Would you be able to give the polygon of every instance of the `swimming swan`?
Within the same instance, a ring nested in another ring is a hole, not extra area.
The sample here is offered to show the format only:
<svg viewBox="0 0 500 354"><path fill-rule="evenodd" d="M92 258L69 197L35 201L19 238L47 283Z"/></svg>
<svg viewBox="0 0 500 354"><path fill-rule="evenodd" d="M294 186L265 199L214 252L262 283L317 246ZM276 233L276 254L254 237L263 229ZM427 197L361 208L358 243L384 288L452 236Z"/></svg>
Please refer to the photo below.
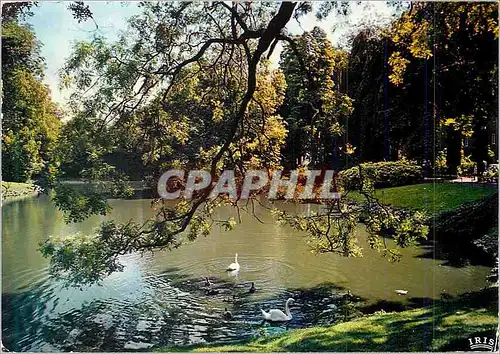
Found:
<svg viewBox="0 0 500 354"><path fill-rule="evenodd" d="M279 322L284 321L288 321L292 319L292 316L289 309L289 304L295 301L294 300L293 298L289 298L286 302L285 307L285 313L278 309L272 309L267 312L261 309L261 312L264 319L268 321Z"/></svg>
<svg viewBox="0 0 500 354"><path fill-rule="evenodd" d="M235 262L230 264L227 268L226 270L229 271L239 271L240 267L239 263L238 262L238 255L236 252L235 257Z"/></svg>
<svg viewBox="0 0 500 354"><path fill-rule="evenodd" d="M401 290L399 289L394 291L399 295L405 295L409 292L406 290Z"/></svg>

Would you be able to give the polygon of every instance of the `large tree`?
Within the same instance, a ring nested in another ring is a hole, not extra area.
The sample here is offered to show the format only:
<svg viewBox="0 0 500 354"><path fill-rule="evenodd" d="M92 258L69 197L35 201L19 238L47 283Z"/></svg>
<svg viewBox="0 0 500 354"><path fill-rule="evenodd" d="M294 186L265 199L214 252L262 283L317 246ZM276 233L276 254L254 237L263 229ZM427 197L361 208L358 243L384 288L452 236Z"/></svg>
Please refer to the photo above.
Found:
<svg viewBox="0 0 500 354"><path fill-rule="evenodd" d="M334 49L325 32L317 26L311 31L295 37L286 44L281 56L280 65L285 75L287 86L285 104L282 109L287 120L289 131L285 153L290 166L297 167L299 161L303 161L307 153L312 166L328 166L338 170L338 156L341 151L342 145L338 140L343 133L346 122L352 110L352 104L350 98L341 91L342 80L347 66L347 55L344 51Z"/></svg>
<svg viewBox="0 0 500 354"><path fill-rule="evenodd" d="M470 136L474 139L472 155L478 167L478 173L482 173L484 169L483 161L488 161L489 131L496 132L498 84L497 80L498 72L498 5L493 3L476 3L454 2L428 3L414 3L393 25L390 36L396 48L390 55L389 62L391 68L390 81L400 86L408 82L408 65L416 61L423 63L426 74L425 86L424 111L423 121L426 129L424 158L429 161L432 157L433 124L445 130L448 172L455 175L461 162L462 136Z"/></svg>
<svg viewBox="0 0 500 354"><path fill-rule="evenodd" d="M312 11L311 3L262 3L193 2L189 3L142 3L142 14L130 19L127 32L113 44L97 36L93 41L78 43L63 70L63 82L74 89L71 101L75 114L94 127L96 134L111 134L104 141L96 141L95 145L122 144L119 137L130 132L133 141L139 142L146 163L152 164L157 174L169 168L208 169L212 176L220 176L223 169L233 169L239 179L248 169L260 169L272 172L280 169L281 159L279 147L285 142L286 130L278 111L284 95L284 75L269 70L265 62L279 42L286 42L292 49L296 40L286 35L285 26L291 19ZM187 232L190 239L208 233L214 222L228 228L234 227L234 220L213 220L213 210L221 204L231 204L240 211L252 212L255 195L247 203L239 204L222 195L211 199L212 185L187 200L172 206L159 199L155 201L156 216L143 224L106 222L92 235L48 239L41 247L43 254L51 258L51 269L55 274L68 276L72 282L96 281L108 274L122 268L118 257L123 254L180 246L180 233ZM319 252L335 252L348 256L361 254L354 232L354 226L362 209L343 201L341 205L327 202L322 214L303 217L291 216L276 212L279 219L311 234ZM360 187L368 202L363 208L371 208L369 222L369 245L379 249L392 258L397 258L397 253L378 237L385 228L393 230L397 246L406 247L427 232L419 216L396 213L382 206L372 197L370 181L366 180ZM98 198L99 193L91 182L82 195L56 183L56 202L70 220L79 220L93 213L106 213L109 208L104 200ZM94 162L85 175L89 181L115 176L113 167L103 162L98 148ZM330 119L331 112L341 108L334 105L338 102L323 102L331 93L322 91L310 90L313 95L309 104ZM318 16L324 16L334 8L344 13L346 4L324 2L318 9ZM306 74L308 87L315 88L314 80L322 76L318 73ZM331 128L338 124L334 115L325 126ZM331 81L329 66L322 78ZM305 53L294 51L299 58Z"/></svg>
<svg viewBox="0 0 500 354"><path fill-rule="evenodd" d="M56 105L51 100L50 91L42 82L44 70L43 59L40 55L40 44L37 40L31 28L26 24L21 24L14 18L2 22L2 78L3 82L2 91L3 120L2 151L2 175L4 180L23 182L40 172L52 161L52 154L60 125L60 119Z"/></svg>

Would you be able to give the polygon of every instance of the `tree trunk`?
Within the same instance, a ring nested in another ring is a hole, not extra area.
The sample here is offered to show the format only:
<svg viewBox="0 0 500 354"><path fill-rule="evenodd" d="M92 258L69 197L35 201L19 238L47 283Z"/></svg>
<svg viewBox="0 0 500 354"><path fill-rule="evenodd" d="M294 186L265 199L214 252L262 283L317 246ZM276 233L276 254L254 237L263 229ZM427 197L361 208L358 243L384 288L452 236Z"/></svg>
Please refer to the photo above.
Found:
<svg viewBox="0 0 500 354"><path fill-rule="evenodd" d="M461 162L461 133L450 126L447 129L447 159L446 157L447 163L448 173L451 175L457 175L457 169Z"/></svg>

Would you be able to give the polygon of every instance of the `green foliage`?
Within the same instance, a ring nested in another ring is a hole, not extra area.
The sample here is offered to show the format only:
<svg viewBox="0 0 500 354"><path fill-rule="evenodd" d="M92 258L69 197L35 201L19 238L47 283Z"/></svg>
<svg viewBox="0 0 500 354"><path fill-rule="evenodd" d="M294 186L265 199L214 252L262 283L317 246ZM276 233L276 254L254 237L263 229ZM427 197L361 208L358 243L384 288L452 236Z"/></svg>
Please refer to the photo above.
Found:
<svg viewBox="0 0 500 354"><path fill-rule="evenodd" d="M451 126L456 131L460 131L461 134L465 137L471 137L473 134L473 117L470 115L462 115L458 118L443 118L443 123L441 123L445 126Z"/></svg>
<svg viewBox="0 0 500 354"><path fill-rule="evenodd" d="M213 218L214 209L223 205L232 204L221 198L217 198L206 202L190 220L189 228L184 236L180 235L183 230L182 225L186 225L185 221L186 214L190 212L189 201L179 201L173 208L167 209L160 208L160 201L153 202L155 217L142 224L131 221L127 223L117 223L113 221L102 222L93 235L51 236L39 245L43 256L49 258L51 263L50 270L52 275L64 280L67 285L80 285L92 283L97 283L113 272L123 270L123 266L119 260L119 256L136 252L143 252L159 249L172 249L180 247L185 241L194 241L197 237L207 236L214 223L227 230L232 229L236 223L235 219L217 220ZM103 195L92 191L76 192L72 187L62 185L57 187L55 199L60 209L64 210L66 220L77 222L92 214L105 214L110 210L107 203L99 198Z"/></svg>
<svg viewBox="0 0 500 354"><path fill-rule="evenodd" d="M446 148L444 148L444 149L437 152L435 162L434 161L435 173L438 175L445 175L447 171L447 161L446 157L447 155Z"/></svg>
<svg viewBox="0 0 500 354"><path fill-rule="evenodd" d="M413 3L411 10L404 13L398 20L394 21L390 33L391 40L400 48L404 48L412 57L422 59L430 59L434 54L432 46L433 41L450 41L460 36L462 31L466 31L475 36L486 35L490 34L498 39L498 8L493 4L484 3L480 4L468 3L441 3L437 4L425 3ZM403 81L402 75L405 71L408 60L401 57L401 52L395 51L391 56L390 64L392 71L390 81L399 86ZM438 28L434 27L435 23L437 19Z"/></svg>
<svg viewBox="0 0 500 354"><path fill-rule="evenodd" d="M313 253L323 253L330 252L339 254L348 257L357 257L362 256L361 248L358 244L354 232L355 228L358 222L358 218L361 211L357 205L352 203L341 203L339 209L334 205L326 206L325 211L320 213L313 213L310 215L291 215L287 212L276 209L272 212L278 222L282 224L286 224L300 231L306 232L308 236L308 243Z"/></svg>
<svg viewBox="0 0 500 354"><path fill-rule="evenodd" d="M460 167L459 165L457 170L458 174L462 176L467 175L473 175L474 173L475 162L471 159L471 156L465 156L465 153L463 149L460 152L461 156Z"/></svg>
<svg viewBox="0 0 500 354"><path fill-rule="evenodd" d="M64 176L71 178L83 178L82 171L90 171L98 167L102 162L102 156L111 150L113 139L106 128L97 124L94 119L85 118L80 115L73 118L62 127L60 137L55 152L60 165L60 169Z"/></svg>
<svg viewBox="0 0 500 354"><path fill-rule="evenodd" d="M415 162L403 158L398 161L393 161L370 163L363 163L358 166L345 170L339 172L337 181L342 188L347 191L352 190L356 190L361 188L363 179L368 179L373 182L374 186L378 188L385 187L399 186L418 183L423 181L423 176L422 167Z"/></svg>
<svg viewBox="0 0 500 354"><path fill-rule="evenodd" d="M498 74L498 7L491 3L423 3L412 3L411 9L393 23L387 34L394 46L389 63L391 71L390 79L392 83L406 91L415 83L415 68L421 63L419 69L427 70L428 79L423 83L429 91L432 86L436 92L440 92L439 104L435 103L434 112L438 112L438 118L447 129L438 128L436 142L427 141L427 146L440 145L442 140L446 145L448 174L456 176L461 163L460 148L460 135L474 138L471 157L478 167L478 174L483 172L483 160L488 161L488 130L496 131L496 114L498 90L497 80ZM481 65L477 64L477 58L481 58ZM427 157L432 153L427 150ZM420 90L423 85L417 84Z"/></svg>
<svg viewBox="0 0 500 354"><path fill-rule="evenodd" d="M73 17L78 21L78 23L87 21L89 18L93 18L92 16L92 12L90 9L89 5L85 5L83 1L74 1L68 5L68 9L73 13Z"/></svg>
<svg viewBox="0 0 500 354"><path fill-rule="evenodd" d="M391 235L397 246L401 248L415 246L418 241L425 240L429 231L428 218L425 213L418 211L414 212L409 210L394 208L377 203L374 205L365 209L365 216L364 221L370 234L368 241L372 248L384 251L384 256L388 256L390 260L395 261L399 260L401 256L397 249L387 249L387 246L382 244L381 238L376 236L387 235Z"/></svg>
<svg viewBox="0 0 500 354"><path fill-rule="evenodd" d="M424 160L425 136L424 118L422 120L422 106L425 83L425 73L422 63L415 60L409 63L407 70L409 78L401 88L390 84L387 79L388 71L387 67L390 54L395 50L393 43L387 38L383 29L368 27L357 33L352 40L352 48L349 54L348 83L347 92L354 102L352 115L348 121L348 138L350 143L357 147L354 157L358 162L388 160L396 160L403 156L420 161ZM430 129L427 136L433 136Z"/></svg>
<svg viewBox="0 0 500 354"><path fill-rule="evenodd" d="M272 210L278 222L288 225L299 231L306 232L308 236L308 242L313 252L318 253L332 252L348 257L362 257L362 249L358 244L355 233L356 225L361 221L366 224L369 235L367 242L370 248L380 251L383 256L394 262L399 260L401 256L398 249L416 245L417 242L426 239L429 230L427 214L423 212L391 207L380 202L373 192L373 181L363 178L357 191L360 203L353 202L348 196L336 201L327 202L321 212L304 215L296 215L280 210ZM388 236L393 237L396 247L390 248L384 239Z"/></svg>
<svg viewBox="0 0 500 354"><path fill-rule="evenodd" d="M281 72L269 69L268 63L260 59L271 43L267 42L256 48L251 40L236 32L249 30L239 22L239 30L223 20L236 14L246 20L254 8L236 5L234 11L224 3L141 3L142 14L129 19L127 29L113 44L98 35L88 41L76 43L73 51L61 71L62 85L73 90L69 104L76 118L65 126L58 150L62 170L76 172L85 182L83 191L75 191L56 184L55 202L69 221L81 220L89 215L107 213L108 207L103 197L126 191L126 182L118 169L105 157L124 150L139 159L152 175L147 179L153 181L168 168L210 169L215 176L224 167L237 169L240 174L248 169L276 169L280 167L280 149L286 138L286 126L277 111L284 97L285 81ZM122 245L110 244L103 255L110 259L119 254L179 246L183 238L180 234L185 231L188 241L207 234L214 222L227 229L234 227L234 220L212 220L213 210L218 203L228 203L226 199L208 200L206 194L199 193L194 200L173 206L155 201L156 215L133 234L126 232L121 237ZM290 18L295 4L256 4L259 14L247 26L253 31L266 27L276 8L280 10L273 16ZM94 272L87 269L74 279L92 282L97 279L88 276ZM101 277L107 274L92 262L81 260L76 263L96 267L95 273ZM79 268L69 269L55 265L52 270L60 275L66 271L79 272ZM54 238L46 244L59 250L60 239ZM80 240L76 237L71 240L76 250L80 249ZM271 28L266 31L274 36L281 34L279 29ZM59 257L53 262L65 264ZM46 253L46 257L53 257L55 253Z"/></svg>
<svg viewBox="0 0 500 354"><path fill-rule="evenodd" d="M3 99L2 171L4 180L23 182L40 173L46 164L51 161L60 126L60 120L55 104L51 102L49 89L40 81L43 75L43 61L39 53L39 45L30 27L12 21L2 22L2 59L3 83L2 89Z"/></svg>
<svg viewBox="0 0 500 354"><path fill-rule="evenodd" d="M483 179L488 182L493 183L498 183L499 171L498 164L494 164L494 165L489 166L487 170L483 173L482 178Z"/></svg>
<svg viewBox="0 0 500 354"><path fill-rule="evenodd" d="M82 176L85 180L79 185L74 185L62 183L55 179L55 183L46 186L53 187L53 200L56 206L63 211L66 222L77 222L82 221L92 215L106 215L111 209L106 198L130 198L134 191L130 185L128 177L116 171L114 167L103 163L95 166L82 172ZM51 174L49 169L48 174Z"/></svg>
<svg viewBox="0 0 500 354"><path fill-rule="evenodd" d="M389 28L368 27L355 35L349 58L349 96L355 101L353 114L349 121L349 141L357 148L356 155L360 162L387 159L397 159L403 155L419 161L426 160L425 173L429 175L432 167L430 162L434 154L433 148L447 151L447 174L456 175L460 162L461 136L472 137L473 144L470 148L471 159L477 164L483 161L495 162L494 158L488 156L489 134L496 130L498 60L498 9L493 3L469 3L451 2L445 3L411 2L407 11L393 21ZM438 93L434 100L432 92ZM477 64L481 57L481 65Z"/></svg>
<svg viewBox="0 0 500 354"><path fill-rule="evenodd" d="M279 170L283 161L293 165L309 152L313 164L329 163L341 150L350 156L356 149L347 141L339 143L347 121L353 110L353 101L342 91L347 54L334 49L324 33L317 28L301 36L288 38L283 30L291 17L312 11L313 6L306 3L254 3L248 4L217 2L170 3L141 3L143 13L128 20L128 29L112 44L99 35L87 41L77 43L61 72L62 86L72 89L70 105L76 118L64 127L57 155L63 170L77 172L85 180L85 189L79 192L56 185L56 202L69 221L78 221L92 214L105 214L109 208L102 198L106 193L128 195L127 182L113 164L106 160L107 155L124 151L138 159L151 173L148 179L153 181L168 168L209 169L214 178L224 169L235 169L239 177L250 169ZM368 163L341 173L340 184L346 191L356 190L366 202L360 205L343 200L338 204L326 202L321 213L304 216L275 212L278 220L307 233L313 251L338 253L347 256L360 256L361 251L354 234L354 228L360 217L364 215L370 233L369 246L379 250L391 260L398 260L398 248L411 246L428 233L425 213L390 208L380 202L375 187L400 185L422 181L422 167L405 159L395 162ZM193 200L180 202L173 206L154 199L155 216L143 225L127 224L102 224L95 237L52 238L44 244L44 255L51 258L53 273L67 275L75 282L93 282L119 268L118 256L126 253L177 247L185 240L191 241L208 234L214 223L228 230L235 226L236 220L213 220L214 209L222 205L240 207L223 196L211 201L206 192L199 192ZM409 36L421 47L411 49L402 45L400 58L391 58L392 65L405 65L400 74L419 69L422 65L411 60L409 54L419 58L429 58L428 50L423 45L428 27L402 28L400 44ZM420 114L415 124L412 105L391 121L399 121L391 133L393 138L402 132L411 138L394 141L398 150L408 146L418 134L410 135L423 123ZM272 70L262 56L281 41L286 44L280 62L284 72ZM410 90L400 92L400 97L410 98L417 88L422 92L419 80ZM377 81L373 91L374 102L381 102L381 82ZM384 244L384 234L393 236L397 246L391 249ZM374 48L381 42L379 37L368 50L371 60L380 55ZM373 75L364 77L363 90L370 90ZM320 9L321 16L343 5L325 6ZM366 67L373 71L380 62L372 61ZM299 151L291 151L290 144L299 147ZM450 112L449 117L458 117L457 112Z"/></svg>
<svg viewBox="0 0 500 354"><path fill-rule="evenodd" d="M3 177L5 180L17 182L25 182L30 179L33 174L40 171L41 164L39 152L40 146L36 140L34 134L26 127L24 127L15 134L11 129L3 136L2 143L2 165Z"/></svg>
<svg viewBox="0 0 500 354"><path fill-rule="evenodd" d="M61 184L54 187L55 194L54 201L58 208L63 211L67 222L79 222L84 220L91 215L95 214L100 215L106 215L110 208L107 202L102 198L100 194L94 191L86 191L82 193L67 185Z"/></svg>
<svg viewBox="0 0 500 354"><path fill-rule="evenodd" d="M32 28L26 24L21 24L13 20L9 21L2 21L2 67L3 75L9 76L9 73L15 69L26 70L34 74L38 78L43 75L43 69L44 61L40 54L40 49L41 45L36 38Z"/></svg>
<svg viewBox="0 0 500 354"><path fill-rule="evenodd" d="M284 152L289 164L295 166L307 153L313 166L331 161L333 155L339 154L341 150L341 145L332 144L332 138L341 136L344 132L343 124L352 112L352 101L348 96L340 91L342 80L342 73L347 65L347 53L334 49L325 32L316 26L312 31L293 38L293 44L287 44L281 54L280 65L284 73L287 84L286 97L282 110L288 124L289 134Z"/></svg>
<svg viewBox="0 0 500 354"><path fill-rule="evenodd" d="M473 175L476 164L472 159L471 155L465 156L464 149L460 149L460 163L457 167L457 174L460 176L469 176ZM448 171L447 156L447 147L436 154L435 168L435 172L439 175L446 175Z"/></svg>
<svg viewBox="0 0 500 354"><path fill-rule="evenodd" d="M48 257L51 261L50 265L52 274L58 276L64 277L67 285L73 284L76 285L92 282L97 282L104 277L116 271L122 271L123 267L118 260L118 255L115 249L124 247L123 241L137 233L141 226L131 222L124 225L117 225L112 221L102 223L97 233L93 235L87 235L75 234L70 236L56 237L52 237L44 242L40 243L40 249L44 257Z"/></svg>
<svg viewBox="0 0 500 354"><path fill-rule="evenodd" d="M37 3L33 2L17 1L16 2L2 3L2 19L4 22L11 21L17 21L24 20L26 17L34 15L31 10L33 6L37 6Z"/></svg>

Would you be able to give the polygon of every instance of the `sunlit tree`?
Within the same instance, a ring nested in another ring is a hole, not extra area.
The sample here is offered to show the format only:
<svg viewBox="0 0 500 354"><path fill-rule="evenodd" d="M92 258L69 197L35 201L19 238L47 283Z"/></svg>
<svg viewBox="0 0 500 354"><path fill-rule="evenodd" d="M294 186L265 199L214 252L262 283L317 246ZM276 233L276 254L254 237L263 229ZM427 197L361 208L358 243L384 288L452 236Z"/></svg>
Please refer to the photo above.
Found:
<svg viewBox="0 0 500 354"><path fill-rule="evenodd" d="M44 64L43 59L40 55L40 44L29 26L18 22L13 18L2 23L2 108L3 113L2 136L2 175L5 180L12 181L24 182L40 172L50 164L60 125L60 119L56 105L51 100L50 91L42 82L44 71Z"/></svg>
<svg viewBox="0 0 500 354"><path fill-rule="evenodd" d="M219 177L223 169L233 169L239 179L248 169L260 169L271 172L281 168L280 148L286 141L287 129L279 110L285 95L286 84L283 73L271 70L266 62L280 41L293 48L297 39L288 36L284 27L294 17L299 17L312 11L314 7L308 2L292 3L185 2L181 3L141 3L142 13L129 19L127 31L115 42L109 43L99 35L90 41L78 43L61 71L62 85L73 89L70 102L73 113L93 127L93 162L82 176L89 182L86 191L79 193L55 182L56 205L64 211L68 220L79 220L95 213L106 213L109 208L105 200L99 198L107 185L95 184L96 180L110 179L114 181L108 193L123 193L126 186L114 167L103 161L102 154L109 145L132 144L140 151L144 162L153 169L153 181L161 171L174 167L188 169L207 169L212 176ZM51 259L51 271L76 283L97 281L111 272L122 269L119 257L127 253L179 247L181 243L180 233L186 233L190 240L209 233L213 224L229 229L235 227L238 220L218 220L214 218L214 209L223 204L233 205L239 212L251 212L258 196L252 195L248 202L236 203L223 195L209 199L213 185L194 195L193 199L181 201L174 206L158 199L153 202L157 215L142 224L132 221L122 225L111 220L105 223L92 235L51 238L41 245L42 253ZM312 235L314 248L319 252L334 252L348 256L362 255L353 230L358 214L369 212L370 246L379 249L391 259L398 259L397 250L388 246L378 237L385 231L392 231L398 247L406 247L427 233L421 215L403 214L380 205L372 195L373 182L364 178L359 191L366 196L367 203L359 207L342 200L342 205L326 203L321 214L303 217L274 212L278 219ZM324 66L325 72L306 74L307 94L300 103L320 112L321 129L340 130L336 112L350 109L343 98L330 91L334 82L330 75L336 53L325 47L323 52L331 63ZM347 3L324 2L318 7L317 16L324 17L331 11L347 12ZM305 53L293 51L300 61L308 60ZM320 78L326 80L324 86L313 83Z"/></svg>

